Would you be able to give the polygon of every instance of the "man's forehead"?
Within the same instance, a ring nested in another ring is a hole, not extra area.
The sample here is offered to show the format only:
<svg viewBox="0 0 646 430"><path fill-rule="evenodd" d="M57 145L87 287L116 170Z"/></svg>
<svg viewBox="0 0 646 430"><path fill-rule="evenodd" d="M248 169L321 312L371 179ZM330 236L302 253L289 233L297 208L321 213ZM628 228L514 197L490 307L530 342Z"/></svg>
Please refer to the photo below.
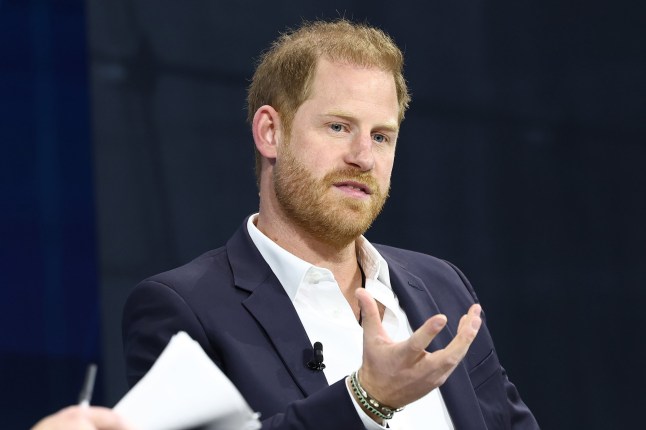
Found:
<svg viewBox="0 0 646 430"><path fill-rule="evenodd" d="M399 107L394 76L388 71L377 67L358 65L346 62L331 61L323 58L323 62L318 64L315 72L310 82L306 101L326 99L331 104L324 114L346 117L353 117L353 109L347 109L349 101L362 99L369 102L390 104L392 101L392 106L395 111L395 116L392 120L394 128L398 128L398 117ZM390 118L384 118L384 122L391 122Z"/></svg>

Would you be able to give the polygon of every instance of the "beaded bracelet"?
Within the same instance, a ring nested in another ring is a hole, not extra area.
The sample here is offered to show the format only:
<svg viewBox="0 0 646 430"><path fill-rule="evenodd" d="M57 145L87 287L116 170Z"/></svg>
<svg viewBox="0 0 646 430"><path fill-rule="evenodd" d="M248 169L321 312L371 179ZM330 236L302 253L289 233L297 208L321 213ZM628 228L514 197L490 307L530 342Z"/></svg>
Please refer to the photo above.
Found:
<svg viewBox="0 0 646 430"><path fill-rule="evenodd" d="M357 396L360 404L373 414L384 420L388 420L393 418L395 412L399 412L403 410L403 407L395 408L383 405L378 401L369 395L361 385L359 381L357 372L353 372L350 377L351 386L353 391Z"/></svg>

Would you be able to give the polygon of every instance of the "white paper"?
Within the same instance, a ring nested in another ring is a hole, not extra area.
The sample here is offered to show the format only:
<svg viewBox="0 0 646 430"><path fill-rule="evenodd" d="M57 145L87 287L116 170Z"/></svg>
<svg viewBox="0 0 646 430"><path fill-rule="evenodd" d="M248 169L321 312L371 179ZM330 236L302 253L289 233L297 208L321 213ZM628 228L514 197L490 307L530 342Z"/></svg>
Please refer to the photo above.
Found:
<svg viewBox="0 0 646 430"><path fill-rule="evenodd" d="M257 414L253 412L235 386L209 358L199 345L184 332L179 332L171 338L169 343L147 374L119 401L114 410L139 430L179 430L206 425L208 429L219 430L255 430L261 427Z"/></svg>

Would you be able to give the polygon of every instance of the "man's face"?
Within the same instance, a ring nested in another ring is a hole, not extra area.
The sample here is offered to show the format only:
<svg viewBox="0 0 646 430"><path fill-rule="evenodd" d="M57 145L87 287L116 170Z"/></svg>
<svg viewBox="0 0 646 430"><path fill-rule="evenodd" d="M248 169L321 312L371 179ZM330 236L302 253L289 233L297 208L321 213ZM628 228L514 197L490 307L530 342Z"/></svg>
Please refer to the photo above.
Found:
<svg viewBox="0 0 646 430"><path fill-rule="evenodd" d="M291 221L318 239L335 246L347 245L367 230L381 210L388 195L398 130L398 105L394 80L391 74L375 68L367 68L321 59L314 75L310 97L297 110L291 126L291 135L279 145L274 172L274 186L278 202Z"/></svg>

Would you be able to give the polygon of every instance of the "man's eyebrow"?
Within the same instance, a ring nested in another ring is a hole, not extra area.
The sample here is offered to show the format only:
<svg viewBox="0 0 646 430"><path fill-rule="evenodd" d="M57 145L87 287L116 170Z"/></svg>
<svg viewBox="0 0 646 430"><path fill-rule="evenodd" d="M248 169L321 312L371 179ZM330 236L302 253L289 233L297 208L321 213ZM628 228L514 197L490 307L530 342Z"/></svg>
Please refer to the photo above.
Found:
<svg viewBox="0 0 646 430"><path fill-rule="evenodd" d="M339 110L332 110L320 115L322 117L336 117L351 121L355 120L355 116L347 112ZM395 122L386 122L388 123L381 124L374 128L398 134L399 130L399 125Z"/></svg>

